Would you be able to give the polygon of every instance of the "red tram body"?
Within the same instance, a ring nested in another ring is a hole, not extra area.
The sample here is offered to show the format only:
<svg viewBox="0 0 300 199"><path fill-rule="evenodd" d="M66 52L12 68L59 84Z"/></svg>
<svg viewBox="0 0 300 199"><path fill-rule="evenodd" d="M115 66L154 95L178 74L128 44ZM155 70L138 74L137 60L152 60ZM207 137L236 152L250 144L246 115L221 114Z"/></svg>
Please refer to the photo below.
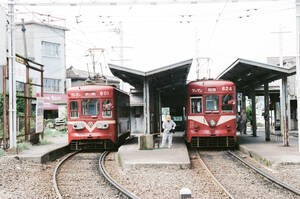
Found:
<svg viewBox="0 0 300 199"><path fill-rule="evenodd" d="M221 80L202 80L188 83L187 122L187 127L186 136L187 142L191 144L192 147L234 147L236 143L236 125L235 86L233 82Z"/></svg>
<svg viewBox="0 0 300 199"><path fill-rule="evenodd" d="M118 144L120 140L130 136L130 122L129 99L129 95L111 86L103 85L85 85L70 88L67 93L68 95L68 140L71 150L92 149L111 149Z"/></svg>

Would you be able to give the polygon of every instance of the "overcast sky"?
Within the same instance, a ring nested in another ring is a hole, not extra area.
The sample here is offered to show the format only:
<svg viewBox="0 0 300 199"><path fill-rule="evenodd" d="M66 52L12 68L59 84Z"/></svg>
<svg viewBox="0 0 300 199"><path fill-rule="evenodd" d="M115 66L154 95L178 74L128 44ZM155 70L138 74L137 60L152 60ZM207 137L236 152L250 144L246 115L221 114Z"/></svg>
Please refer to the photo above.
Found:
<svg viewBox="0 0 300 199"><path fill-rule="evenodd" d="M121 40L120 27L123 35L124 66L144 71L171 64L198 56L203 57L209 57L211 61L212 76L214 77L227 67L238 57L259 61L266 62L266 57L279 55L279 29L287 33L282 34L283 52L285 56L295 55L295 4L293 0L277 1L264 1L252 3L234 3L230 1L220 3L176 5L153 5L143 6L139 5L121 6L91 6L57 7L28 7L19 6L17 12L25 12L27 18L32 18L37 21L42 20L43 16L37 15L32 16L28 13L32 11L66 19L55 23L65 24L69 30L66 36L67 67L71 66L86 70L86 65L91 59L85 56L88 48L105 48L104 58L98 53L97 59L102 62L104 61L116 64L121 64L113 60L120 59L120 50ZM193 64L190 74L189 79L195 79L195 64ZM18 20L25 15L18 15Z"/></svg>

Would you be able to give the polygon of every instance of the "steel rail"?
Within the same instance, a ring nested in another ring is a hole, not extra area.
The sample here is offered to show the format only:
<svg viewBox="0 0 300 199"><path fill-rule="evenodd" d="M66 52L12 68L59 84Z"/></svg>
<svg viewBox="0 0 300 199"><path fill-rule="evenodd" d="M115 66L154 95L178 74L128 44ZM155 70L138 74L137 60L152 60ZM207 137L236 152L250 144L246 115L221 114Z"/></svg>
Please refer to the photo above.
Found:
<svg viewBox="0 0 300 199"><path fill-rule="evenodd" d="M57 195L59 199L63 199L63 198L59 190L57 183L57 174L59 169L66 161L67 160L76 154L82 151L77 151L72 153L71 153L68 155L58 163L54 171L53 178L53 185Z"/></svg>
<svg viewBox="0 0 300 199"><path fill-rule="evenodd" d="M293 187L272 176L255 166L249 162L243 159L234 153L235 152L228 151L229 154L233 157L237 159L247 166L248 167L252 169L264 177L276 184L290 191L299 196L300 196L300 190Z"/></svg>
<svg viewBox="0 0 300 199"><path fill-rule="evenodd" d="M217 185L222 188L224 192L228 195L229 198L234 199L235 199L233 195L231 194L230 193L216 178L212 173L208 167L205 163L201 158L200 152L199 150L197 151L200 158L199 160L201 164L206 170L212 178Z"/></svg>
<svg viewBox="0 0 300 199"><path fill-rule="evenodd" d="M105 168L104 164L105 158L109 153L109 152L105 151L107 152L102 153L99 159L99 173L103 175L109 183L123 194L127 197L131 199L141 199L138 197L134 194L125 188L123 187L114 180L108 173Z"/></svg>

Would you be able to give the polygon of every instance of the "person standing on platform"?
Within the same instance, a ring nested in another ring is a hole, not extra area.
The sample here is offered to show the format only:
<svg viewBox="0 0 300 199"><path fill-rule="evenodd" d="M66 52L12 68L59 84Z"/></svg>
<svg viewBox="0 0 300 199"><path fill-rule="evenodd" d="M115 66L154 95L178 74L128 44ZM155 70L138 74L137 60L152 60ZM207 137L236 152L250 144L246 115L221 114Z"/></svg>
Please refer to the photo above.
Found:
<svg viewBox="0 0 300 199"><path fill-rule="evenodd" d="M243 109L240 118L241 116L240 123L240 134L246 134L247 126L247 115L245 109Z"/></svg>
<svg viewBox="0 0 300 199"><path fill-rule="evenodd" d="M164 121L162 126L164 130L163 132L162 145L160 146L165 147L167 139L168 139L168 148L171 148L172 146L172 141L173 133L175 129L176 125L174 121L172 119L171 121L171 116L169 115L166 116L166 121Z"/></svg>
<svg viewBox="0 0 300 199"><path fill-rule="evenodd" d="M241 124L240 126L241 120L241 115L239 111L236 118L236 125L237 123L236 130L239 131L240 131L240 128Z"/></svg>

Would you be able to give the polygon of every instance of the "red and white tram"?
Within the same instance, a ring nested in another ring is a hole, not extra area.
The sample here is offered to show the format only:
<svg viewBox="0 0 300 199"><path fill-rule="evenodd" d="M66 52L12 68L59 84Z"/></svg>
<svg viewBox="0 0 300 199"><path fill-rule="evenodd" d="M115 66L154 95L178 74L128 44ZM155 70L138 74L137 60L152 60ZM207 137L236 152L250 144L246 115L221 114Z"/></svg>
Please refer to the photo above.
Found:
<svg viewBox="0 0 300 199"><path fill-rule="evenodd" d="M129 95L119 90L112 86L96 85L84 85L70 88L67 93L68 97L68 140L71 150L92 149L111 149L119 143L123 139L130 136L130 120L129 99Z"/></svg>
<svg viewBox="0 0 300 199"><path fill-rule="evenodd" d="M199 81L194 81L188 84L187 121L186 139L188 143L190 143L192 147L234 147L236 143L236 125L235 86L233 82L220 80L203 80Z"/></svg>

